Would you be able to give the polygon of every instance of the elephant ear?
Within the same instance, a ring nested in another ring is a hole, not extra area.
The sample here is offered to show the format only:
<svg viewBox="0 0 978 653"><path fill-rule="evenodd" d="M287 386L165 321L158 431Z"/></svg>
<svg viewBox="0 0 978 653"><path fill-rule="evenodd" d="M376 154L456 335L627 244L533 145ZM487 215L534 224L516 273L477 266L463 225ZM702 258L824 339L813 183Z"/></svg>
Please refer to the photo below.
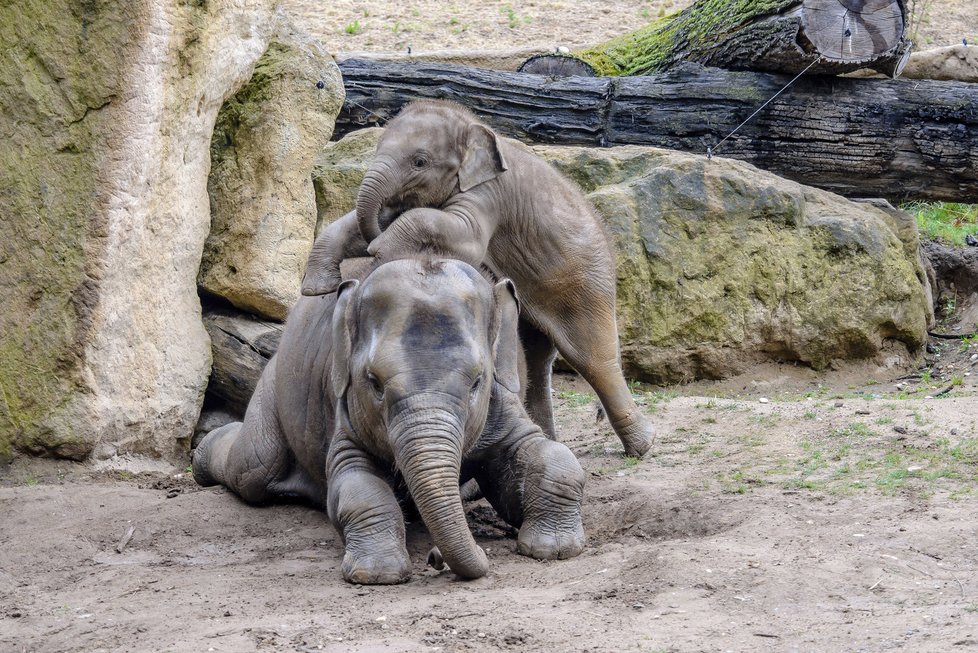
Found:
<svg viewBox="0 0 978 653"><path fill-rule="evenodd" d="M496 381L514 394L518 394L520 390L519 360L521 346L518 333L519 307L515 286L511 280L505 279L494 286L495 307L494 332L492 336L493 355Z"/></svg>
<svg viewBox="0 0 978 653"><path fill-rule="evenodd" d="M336 397L342 397L346 390L350 380L350 372L349 367L351 347L351 338L349 324L350 300L359 284L358 280L350 280L342 283L337 290L337 299L334 308L332 323L332 364L330 372L330 381Z"/></svg>
<svg viewBox="0 0 978 653"><path fill-rule="evenodd" d="M465 192L478 185L495 178L500 174L508 169L506 162L500 150L497 135L484 125L476 123L469 126L467 133L466 148L463 160L458 172L459 190Z"/></svg>

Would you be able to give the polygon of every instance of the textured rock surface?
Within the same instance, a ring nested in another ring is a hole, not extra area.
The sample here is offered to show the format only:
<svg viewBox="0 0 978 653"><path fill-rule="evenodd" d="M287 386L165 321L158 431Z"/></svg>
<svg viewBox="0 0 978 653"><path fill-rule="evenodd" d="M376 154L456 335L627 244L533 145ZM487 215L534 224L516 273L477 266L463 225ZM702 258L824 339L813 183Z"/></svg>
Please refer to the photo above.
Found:
<svg viewBox="0 0 978 653"><path fill-rule="evenodd" d="M532 148L584 188L612 234L618 250L619 314L623 361L629 375L652 381L668 382L733 375L753 363L768 360L799 361L820 369L839 359L888 358L890 363L908 362L924 342L930 312L913 220L907 215L790 182L740 162L634 146L603 149L539 146ZM322 225L350 210L358 181L381 129L357 131L328 148L316 168L316 187Z"/></svg>
<svg viewBox="0 0 978 653"><path fill-rule="evenodd" d="M342 81L336 64L318 42L293 31L276 36L256 66L254 78L228 101L220 113L211 146L213 165L208 185L211 201L212 224L198 281L208 291L225 298L238 307L280 321L298 297L302 274L313 240L316 208L311 176L315 158L331 138L335 117L343 103Z"/></svg>
<svg viewBox="0 0 978 653"><path fill-rule="evenodd" d="M927 79L978 83L978 46L959 44L952 46L942 47L913 53L903 71L901 77L909 79Z"/></svg>
<svg viewBox="0 0 978 653"><path fill-rule="evenodd" d="M274 0L151 1L86 3L37 0L0 5L0 137L0 207L4 237L0 241L0 392L0 450L15 448L82 459L97 446L102 454L126 451L171 455L192 432L207 379L210 355L196 291L196 275L209 225L207 184L210 138L222 102L248 79L271 34Z"/></svg>

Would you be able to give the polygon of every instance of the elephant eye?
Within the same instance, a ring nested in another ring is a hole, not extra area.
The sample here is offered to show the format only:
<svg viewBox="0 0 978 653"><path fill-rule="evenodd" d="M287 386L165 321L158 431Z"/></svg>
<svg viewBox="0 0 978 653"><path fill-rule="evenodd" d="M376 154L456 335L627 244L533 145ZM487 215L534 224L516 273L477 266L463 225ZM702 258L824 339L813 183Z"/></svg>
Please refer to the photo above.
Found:
<svg viewBox="0 0 978 653"><path fill-rule="evenodd" d="M481 385L482 379L481 373L474 381L469 391L473 394L477 392Z"/></svg>
<svg viewBox="0 0 978 653"><path fill-rule="evenodd" d="M421 155L416 155L412 162L412 166L417 169L425 168L429 163L427 158Z"/></svg>
<svg viewBox="0 0 978 653"><path fill-rule="evenodd" d="M379 397L383 396L384 390L383 386L380 381L372 372L367 372L367 380L373 392Z"/></svg>

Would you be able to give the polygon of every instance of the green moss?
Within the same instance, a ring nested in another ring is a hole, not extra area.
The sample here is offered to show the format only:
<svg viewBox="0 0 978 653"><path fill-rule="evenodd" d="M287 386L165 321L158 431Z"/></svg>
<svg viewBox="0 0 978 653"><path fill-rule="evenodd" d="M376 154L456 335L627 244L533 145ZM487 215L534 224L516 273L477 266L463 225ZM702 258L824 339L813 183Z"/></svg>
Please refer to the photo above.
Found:
<svg viewBox="0 0 978 653"><path fill-rule="evenodd" d="M596 69L599 75L610 76L648 74L666 69L673 63L677 52L696 52L723 38L730 32L758 17L773 14L794 3L793 0L700 0L679 13L665 17L635 31L604 43L573 53ZM778 24L771 24L771 29L778 30Z"/></svg>

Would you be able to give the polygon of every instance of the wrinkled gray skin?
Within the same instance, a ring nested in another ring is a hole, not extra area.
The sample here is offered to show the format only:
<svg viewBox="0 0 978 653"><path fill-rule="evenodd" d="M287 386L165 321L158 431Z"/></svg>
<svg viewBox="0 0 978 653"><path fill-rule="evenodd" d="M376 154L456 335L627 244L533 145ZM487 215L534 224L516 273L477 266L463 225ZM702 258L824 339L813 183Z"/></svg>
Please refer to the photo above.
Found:
<svg viewBox="0 0 978 653"><path fill-rule="evenodd" d="M316 241L302 287L304 296L333 292L340 282L339 263L345 258L372 254L382 260L417 251L433 251L489 268L498 278L511 277L520 291L525 320L520 326L528 365L527 407L530 415L551 437L555 437L550 388L552 363L557 351L593 386L628 454L642 456L653 442L653 426L635 405L620 368L615 310L616 275L613 257L605 234L580 190L540 158L514 142L497 136L462 107L448 102L423 101L410 104L384 130L374 159L360 186L356 210L331 224Z"/></svg>
<svg viewBox="0 0 978 653"><path fill-rule="evenodd" d="M585 543L580 513L585 475L570 450L548 438L527 415L519 398L518 310L511 282L489 283L475 269L459 261L413 258L387 262L370 273L362 283L347 280L336 295L301 298L290 314L279 349L263 373L243 420L210 432L193 453L193 474L200 485L222 484L249 502L262 503L281 497L302 497L324 508L345 542L342 576L351 583L399 583L411 576L402 511L393 488L402 479L445 562L462 579L486 575L489 562L467 528L458 484L473 477L501 517L519 530L518 551L541 560L577 556Z"/></svg>

